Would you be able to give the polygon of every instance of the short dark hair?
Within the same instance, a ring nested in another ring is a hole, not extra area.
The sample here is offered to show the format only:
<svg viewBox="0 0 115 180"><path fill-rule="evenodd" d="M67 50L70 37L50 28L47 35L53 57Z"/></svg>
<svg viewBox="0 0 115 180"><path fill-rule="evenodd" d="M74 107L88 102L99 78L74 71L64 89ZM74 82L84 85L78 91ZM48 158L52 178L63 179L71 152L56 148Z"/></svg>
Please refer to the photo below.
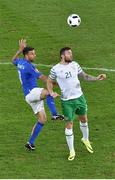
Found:
<svg viewBox="0 0 115 180"><path fill-rule="evenodd" d="M23 52L24 57L27 53L28 55L28 52L34 50L34 49L35 48L31 47L28 46L24 48L23 51Z"/></svg>
<svg viewBox="0 0 115 180"><path fill-rule="evenodd" d="M63 55L65 51L70 50L72 49L69 47L63 47L60 51L60 58L62 54Z"/></svg>

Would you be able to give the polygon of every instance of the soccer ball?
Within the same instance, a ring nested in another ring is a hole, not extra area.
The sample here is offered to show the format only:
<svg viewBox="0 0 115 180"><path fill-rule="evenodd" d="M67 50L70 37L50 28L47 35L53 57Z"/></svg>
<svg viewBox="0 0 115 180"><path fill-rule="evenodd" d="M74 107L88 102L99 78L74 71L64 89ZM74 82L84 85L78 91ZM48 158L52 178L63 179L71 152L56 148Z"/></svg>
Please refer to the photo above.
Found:
<svg viewBox="0 0 115 180"><path fill-rule="evenodd" d="M74 27L78 27L79 26L81 22L81 17L80 19L79 15L75 14L71 14L67 19L67 22L69 26Z"/></svg>

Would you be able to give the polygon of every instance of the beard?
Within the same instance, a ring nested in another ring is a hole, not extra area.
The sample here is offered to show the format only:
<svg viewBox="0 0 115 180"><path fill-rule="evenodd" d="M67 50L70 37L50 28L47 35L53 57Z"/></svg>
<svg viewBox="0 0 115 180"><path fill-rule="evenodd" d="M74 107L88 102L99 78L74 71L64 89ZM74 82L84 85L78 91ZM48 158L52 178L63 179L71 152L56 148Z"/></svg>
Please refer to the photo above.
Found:
<svg viewBox="0 0 115 180"><path fill-rule="evenodd" d="M34 59L30 59L30 62L34 62Z"/></svg>
<svg viewBox="0 0 115 180"><path fill-rule="evenodd" d="M67 63L71 63L72 61L72 59L65 59L66 64Z"/></svg>

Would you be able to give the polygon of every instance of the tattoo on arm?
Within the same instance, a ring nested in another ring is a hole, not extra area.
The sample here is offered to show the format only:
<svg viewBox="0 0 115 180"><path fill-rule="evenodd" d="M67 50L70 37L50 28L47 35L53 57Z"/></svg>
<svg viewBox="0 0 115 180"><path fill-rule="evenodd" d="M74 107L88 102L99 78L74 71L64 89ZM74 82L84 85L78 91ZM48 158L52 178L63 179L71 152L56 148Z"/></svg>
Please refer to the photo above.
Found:
<svg viewBox="0 0 115 180"><path fill-rule="evenodd" d="M85 80L88 81L97 81L99 79L97 77L87 74L83 71L79 74L79 77L81 77Z"/></svg>

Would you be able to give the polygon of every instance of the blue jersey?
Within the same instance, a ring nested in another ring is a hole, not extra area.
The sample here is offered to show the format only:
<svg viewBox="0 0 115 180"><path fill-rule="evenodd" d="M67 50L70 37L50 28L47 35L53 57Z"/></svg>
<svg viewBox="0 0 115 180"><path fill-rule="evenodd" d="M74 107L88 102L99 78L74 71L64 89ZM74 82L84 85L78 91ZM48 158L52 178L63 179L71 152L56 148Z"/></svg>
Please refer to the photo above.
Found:
<svg viewBox="0 0 115 180"><path fill-rule="evenodd" d="M18 72L20 81L22 85L23 90L25 97L33 88L38 87L37 83L37 79L41 76L41 74L35 67L32 63L27 60L23 58L17 58L19 59L15 59L13 62L14 65L16 65Z"/></svg>

